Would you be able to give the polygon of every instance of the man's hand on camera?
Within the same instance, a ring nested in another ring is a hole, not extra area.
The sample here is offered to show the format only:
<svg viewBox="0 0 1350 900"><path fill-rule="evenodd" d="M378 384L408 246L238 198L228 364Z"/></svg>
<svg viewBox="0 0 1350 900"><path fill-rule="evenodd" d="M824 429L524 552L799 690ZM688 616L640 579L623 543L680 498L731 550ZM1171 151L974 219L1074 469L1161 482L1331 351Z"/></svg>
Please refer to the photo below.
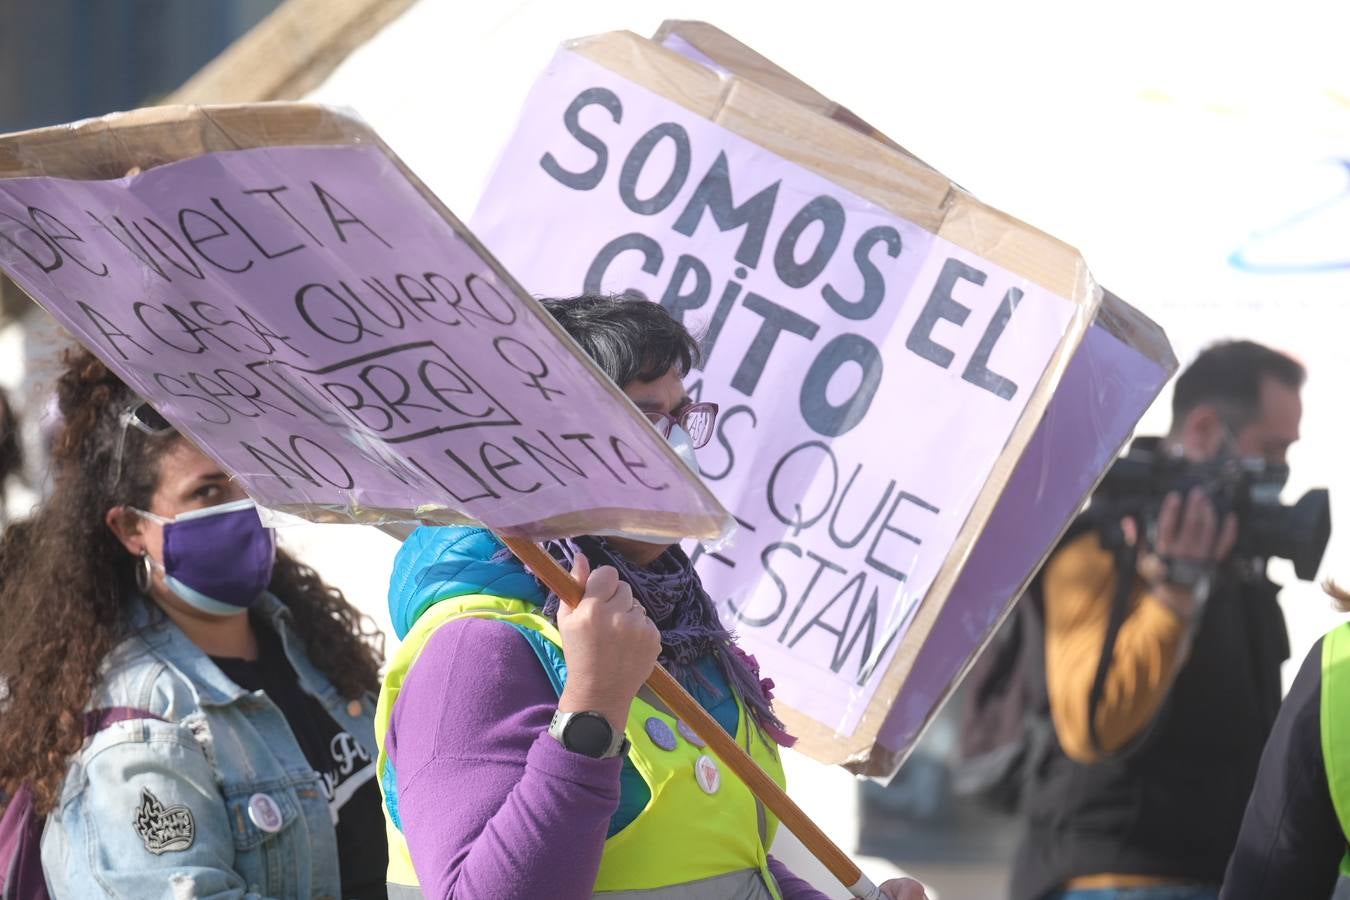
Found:
<svg viewBox="0 0 1350 900"><path fill-rule="evenodd" d="M1208 591L1210 577L1219 562L1227 557L1236 542L1238 522L1235 516L1230 513L1220 527L1213 503L1201 488L1193 488L1184 499L1178 491L1166 496L1160 511L1154 546L1142 546L1138 561L1138 571L1155 597L1185 621L1193 622L1203 607ZM1126 540L1132 545L1138 540L1137 526L1132 518L1122 522Z"/></svg>

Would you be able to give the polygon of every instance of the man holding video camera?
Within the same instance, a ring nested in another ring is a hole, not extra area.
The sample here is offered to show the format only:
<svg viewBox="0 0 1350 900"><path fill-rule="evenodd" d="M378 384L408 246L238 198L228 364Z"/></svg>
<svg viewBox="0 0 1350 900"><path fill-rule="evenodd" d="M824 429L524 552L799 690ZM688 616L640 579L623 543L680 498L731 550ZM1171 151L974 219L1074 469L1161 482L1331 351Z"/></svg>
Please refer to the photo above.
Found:
<svg viewBox="0 0 1350 900"><path fill-rule="evenodd" d="M1330 528L1325 491L1312 492L1293 508L1278 505L1289 448L1299 437L1303 367L1287 356L1249 341L1233 341L1207 349L1175 382L1172 431L1161 441L1140 440L1107 476L1089 508L1052 555L1023 604L1035 623L1027 656L1032 689L1052 723L1032 752L1024 804L1029 826L1014 867L1013 900L1107 900L1206 900L1216 897L1281 695L1280 667L1290 651L1276 586L1265 577L1265 560L1272 555L1294 559L1300 577L1313 578Z"/></svg>

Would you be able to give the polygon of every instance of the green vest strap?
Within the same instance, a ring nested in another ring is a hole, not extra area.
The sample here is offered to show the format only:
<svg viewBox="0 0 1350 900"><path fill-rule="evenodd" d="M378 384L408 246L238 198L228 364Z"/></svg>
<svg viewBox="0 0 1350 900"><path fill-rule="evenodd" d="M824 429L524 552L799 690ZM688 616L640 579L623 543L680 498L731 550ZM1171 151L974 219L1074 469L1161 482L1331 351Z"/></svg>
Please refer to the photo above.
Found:
<svg viewBox="0 0 1350 900"><path fill-rule="evenodd" d="M1350 622L1327 633L1323 640L1322 657L1322 682L1319 714L1322 748L1330 795L1343 834L1350 837ZM1350 875L1350 852L1342 860L1341 869L1342 875Z"/></svg>

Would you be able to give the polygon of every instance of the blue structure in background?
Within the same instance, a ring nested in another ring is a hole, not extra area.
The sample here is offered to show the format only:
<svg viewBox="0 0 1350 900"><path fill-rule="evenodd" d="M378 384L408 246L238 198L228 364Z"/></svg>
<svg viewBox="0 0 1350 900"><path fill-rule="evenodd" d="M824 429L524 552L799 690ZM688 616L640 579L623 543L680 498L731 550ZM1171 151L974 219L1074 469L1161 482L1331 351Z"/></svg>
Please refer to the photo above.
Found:
<svg viewBox="0 0 1350 900"><path fill-rule="evenodd" d="M1231 253L1228 264L1246 273L1272 275L1309 274L1350 270L1350 235L1341 229L1350 221L1350 158L1339 158L1331 161L1339 167L1344 178L1339 190L1322 202L1294 214L1274 226L1253 234L1252 239ZM1261 242L1276 237L1285 237L1296 229L1303 229L1315 247L1320 245L1313 240L1319 231L1328 236L1335 234L1336 238L1321 242L1334 247L1325 256L1299 260L1288 260L1261 254Z"/></svg>
<svg viewBox="0 0 1350 900"><path fill-rule="evenodd" d="M150 104L170 93L277 6L281 0L0 0L0 133L61 123Z"/></svg>

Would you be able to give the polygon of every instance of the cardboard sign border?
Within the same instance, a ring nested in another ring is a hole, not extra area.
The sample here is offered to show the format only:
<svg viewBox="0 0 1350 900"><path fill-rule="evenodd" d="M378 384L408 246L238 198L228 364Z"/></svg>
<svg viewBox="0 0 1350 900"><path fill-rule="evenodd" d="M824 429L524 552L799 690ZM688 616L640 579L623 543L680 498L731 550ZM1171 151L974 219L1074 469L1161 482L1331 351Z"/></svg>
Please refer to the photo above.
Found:
<svg viewBox="0 0 1350 900"><path fill-rule="evenodd" d="M213 152L280 146L375 146L445 222L488 265L495 276L592 373L608 393L639 419L642 414L542 307L535 301L468 229L366 124L350 113L318 104L280 102L255 104L149 107L69 124L0 136L0 179L51 177L79 180L109 180ZM700 479L688 480L704 507L723 514L703 516L609 508L553 516L514 528L496 530L505 535L534 540L575 535L619 533L673 541L689 538L719 540L735 530L735 520ZM417 520L437 524L479 523L448 510L423 517L410 510L331 508L307 505L274 507L279 511L316 521L385 524ZM686 466L664 441L652 441L680 473ZM89 347L107 364L113 365L99 347ZM210 447L201 448L223 466Z"/></svg>

